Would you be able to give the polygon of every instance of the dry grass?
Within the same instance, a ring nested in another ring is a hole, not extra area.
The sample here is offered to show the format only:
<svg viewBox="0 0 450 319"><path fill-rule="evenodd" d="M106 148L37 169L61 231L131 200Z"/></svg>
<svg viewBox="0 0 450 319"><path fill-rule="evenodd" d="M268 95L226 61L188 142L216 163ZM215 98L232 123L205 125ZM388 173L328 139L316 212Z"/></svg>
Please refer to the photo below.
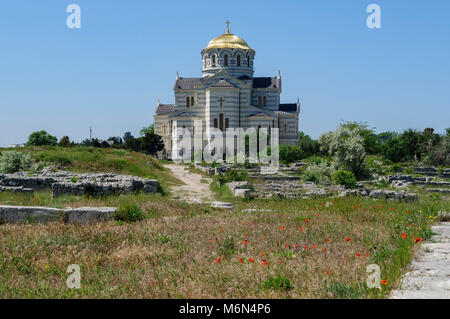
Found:
<svg viewBox="0 0 450 319"><path fill-rule="evenodd" d="M111 222L80 226L55 223L44 225L0 225L0 297L7 298L272 298L382 298L394 287L411 258L415 237L426 238L430 236L429 226L434 220L437 211L448 209L448 202L430 201L412 204L355 199L315 200L259 200L248 202L236 201L234 211L215 210L201 205L190 205L168 200L166 196L141 194L134 197L87 199L100 205L119 205L123 201L132 200L142 207L148 218L141 222L131 223ZM366 289L365 266L375 262L382 268L382 279L389 280L381 291ZM82 289L70 290L65 286L68 264L80 264L82 273ZM270 278L287 278L293 289L279 289L263 285ZM66 205L82 205L86 199L66 199ZM273 212L242 212L248 208L262 208ZM401 233L406 233L408 237L402 238Z"/></svg>

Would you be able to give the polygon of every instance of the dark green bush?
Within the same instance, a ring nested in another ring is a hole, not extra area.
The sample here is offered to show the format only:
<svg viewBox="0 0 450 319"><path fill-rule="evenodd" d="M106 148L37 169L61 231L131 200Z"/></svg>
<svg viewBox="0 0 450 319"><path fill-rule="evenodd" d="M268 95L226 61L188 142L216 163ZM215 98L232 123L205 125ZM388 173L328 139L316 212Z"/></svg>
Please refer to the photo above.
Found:
<svg viewBox="0 0 450 319"><path fill-rule="evenodd" d="M119 209L115 214L115 219L120 221L129 222L133 222L143 220L145 217L140 207L133 203L126 203L121 205Z"/></svg>
<svg viewBox="0 0 450 319"><path fill-rule="evenodd" d="M289 145L280 145L279 148L279 157L280 161L286 164L291 163L298 161L299 161L305 158L305 153L301 148L301 147Z"/></svg>
<svg viewBox="0 0 450 319"><path fill-rule="evenodd" d="M288 291L293 289L293 285L291 283L289 279L283 276L279 276L275 277L271 277L265 281L264 280L263 287L265 289L281 290Z"/></svg>
<svg viewBox="0 0 450 319"><path fill-rule="evenodd" d="M346 188L353 188L355 187L357 182L356 178L352 172L341 170L336 170L332 175L332 179L333 183L340 185L342 185Z"/></svg>
<svg viewBox="0 0 450 319"><path fill-rule="evenodd" d="M225 173L226 174L220 173L214 176L214 180L221 186L227 183L229 183L235 181L243 181L247 180L248 176L247 172L246 171L234 170L230 170Z"/></svg>

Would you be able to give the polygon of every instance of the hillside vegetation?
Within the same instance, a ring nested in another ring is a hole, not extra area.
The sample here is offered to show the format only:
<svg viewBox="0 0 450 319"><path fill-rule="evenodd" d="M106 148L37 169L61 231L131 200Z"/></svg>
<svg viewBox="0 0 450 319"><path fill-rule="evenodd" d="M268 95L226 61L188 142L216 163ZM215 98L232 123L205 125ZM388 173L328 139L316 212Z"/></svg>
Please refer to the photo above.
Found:
<svg viewBox="0 0 450 319"><path fill-rule="evenodd" d="M181 182L173 177L168 170L161 165L156 159L151 156L137 152L122 149L106 148L100 148L81 146L70 147L42 146L30 146L30 147L14 149L17 151L28 153L35 163L39 163L41 167L49 165L60 165L61 169L80 173L93 172L91 173L107 172L130 175L153 179L158 179L164 189L173 184L178 184ZM7 150L3 148L0 153Z"/></svg>

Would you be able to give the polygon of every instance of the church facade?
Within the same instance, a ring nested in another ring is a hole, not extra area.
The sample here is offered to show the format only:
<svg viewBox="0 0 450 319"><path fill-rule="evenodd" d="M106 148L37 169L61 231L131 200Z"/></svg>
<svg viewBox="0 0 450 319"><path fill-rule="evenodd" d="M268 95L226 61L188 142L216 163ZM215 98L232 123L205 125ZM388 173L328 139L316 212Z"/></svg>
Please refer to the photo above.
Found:
<svg viewBox="0 0 450 319"><path fill-rule="evenodd" d="M282 81L280 72L274 77L254 77L254 67L255 51L241 38L229 32L229 24L226 33L210 41L207 47L201 51L202 59L202 77L190 78L180 77L177 72L174 88L175 99L174 104L160 104L159 99L154 120L155 133L162 136L165 146L165 154L172 154L172 132L176 130L176 126L186 128L193 132L194 120L202 120L204 127L216 128L224 132L228 128L267 128L269 133L272 128L279 128L279 144L297 145L298 120L300 112L299 100L295 103L280 103L280 97L282 90Z"/></svg>

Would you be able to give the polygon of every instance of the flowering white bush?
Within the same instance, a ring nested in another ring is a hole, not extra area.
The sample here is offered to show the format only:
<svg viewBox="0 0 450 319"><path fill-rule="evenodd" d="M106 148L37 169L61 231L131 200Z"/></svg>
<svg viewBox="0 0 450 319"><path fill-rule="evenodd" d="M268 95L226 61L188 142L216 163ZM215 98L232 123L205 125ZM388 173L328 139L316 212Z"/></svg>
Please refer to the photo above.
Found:
<svg viewBox="0 0 450 319"><path fill-rule="evenodd" d="M20 171L30 169L32 162L30 155L22 152L12 151L6 151L1 153L0 160L0 173L12 173Z"/></svg>

